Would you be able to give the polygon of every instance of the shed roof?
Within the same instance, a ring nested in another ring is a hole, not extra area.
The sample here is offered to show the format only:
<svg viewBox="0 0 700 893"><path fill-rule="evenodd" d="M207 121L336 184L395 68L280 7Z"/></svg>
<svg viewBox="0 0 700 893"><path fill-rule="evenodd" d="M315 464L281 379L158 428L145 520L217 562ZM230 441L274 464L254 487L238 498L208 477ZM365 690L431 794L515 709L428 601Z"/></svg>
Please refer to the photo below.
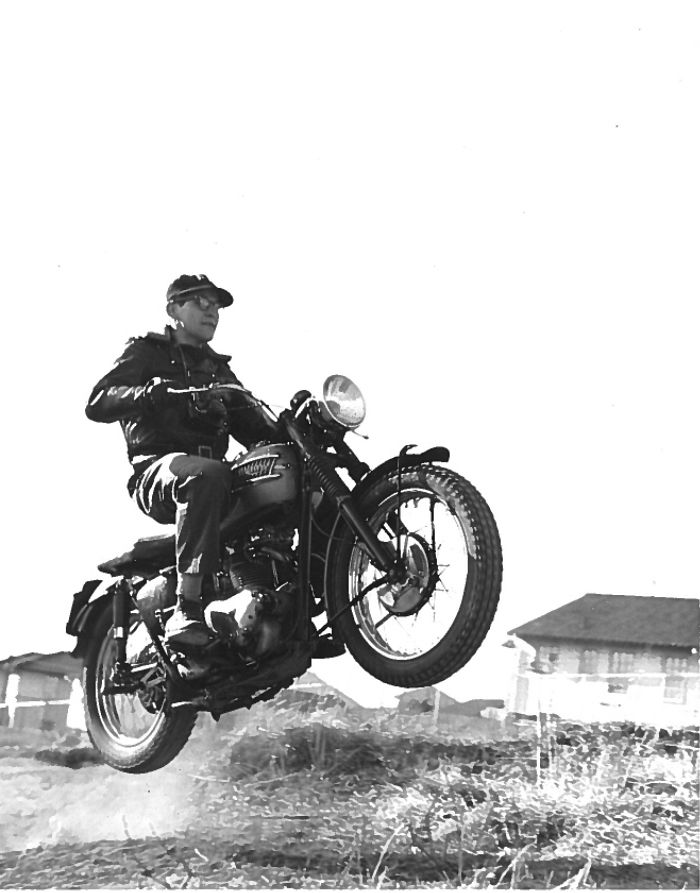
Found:
<svg viewBox="0 0 700 893"><path fill-rule="evenodd" d="M433 705L439 694L440 709L445 709L450 706L457 705L460 703L454 698L442 692L433 686L427 686L421 688L411 689L396 696L397 702L400 706L404 706L414 702L426 702Z"/></svg>
<svg viewBox="0 0 700 893"><path fill-rule="evenodd" d="M359 707L360 705L340 689L324 681L311 671L307 671L292 684L288 690L291 692L305 692L316 695L320 697L331 695L345 702L348 707Z"/></svg>
<svg viewBox="0 0 700 893"><path fill-rule="evenodd" d="M81 673L82 664L80 659L74 657L67 651L48 654L32 652L17 656L11 656L0 661L0 668L4 669L11 673L24 672L36 672L51 676L78 678Z"/></svg>
<svg viewBox="0 0 700 893"><path fill-rule="evenodd" d="M509 633L526 640L540 638L634 644L653 646L697 647L700 633L700 603L698 599L598 594L589 593L578 599L526 623Z"/></svg>

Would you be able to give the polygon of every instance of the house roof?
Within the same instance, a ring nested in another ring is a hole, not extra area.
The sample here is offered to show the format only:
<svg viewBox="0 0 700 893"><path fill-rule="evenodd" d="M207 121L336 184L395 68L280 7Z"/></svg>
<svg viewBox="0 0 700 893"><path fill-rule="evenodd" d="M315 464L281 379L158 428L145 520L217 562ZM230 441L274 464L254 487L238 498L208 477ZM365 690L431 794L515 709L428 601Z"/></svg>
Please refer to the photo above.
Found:
<svg viewBox="0 0 700 893"><path fill-rule="evenodd" d="M311 671L307 671L289 687L289 691L303 692L315 695L321 697L331 695L346 703L348 707L359 707L359 704L339 689L327 683L321 679Z"/></svg>
<svg viewBox="0 0 700 893"><path fill-rule="evenodd" d="M74 657L68 652L60 652L49 654L45 654L34 652L30 652L19 656L12 656L0 661L0 668L12 673L25 672L36 672L51 676L77 678L81 675L82 664L80 659Z"/></svg>
<svg viewBox="0 0 700 893"><path fill-rule="evenodd" d="M510 635L516 635L526 641L539 638L633 644L657 646L697 647L700 630L700 603L698 599L596 594L590 593L510 631Z"/></svg>
<svg viewBox="0 0 700 893"><path fill-rule="evenodd" d="M440 707L443 709L453 705L460 704L457 700L446 694L440 691L433 686L428 686L420 688L409 690L397 696L397 703L401 706L405 706L414 702L426 702L433 705L439 694Z"/></svg>
<svg viewBox="0 0 700 893"><path fill-rule="evenodd" d="M485 707L490 706L502 708L504 704L503 699L472 699L462 702L455 699L433 686L429 686L405 692L397 697L397 707L405 709L416 703L426 703L434 707L438 693L440 697L438 706L441 713L449 713L467 716L478 716Z"/></svg>

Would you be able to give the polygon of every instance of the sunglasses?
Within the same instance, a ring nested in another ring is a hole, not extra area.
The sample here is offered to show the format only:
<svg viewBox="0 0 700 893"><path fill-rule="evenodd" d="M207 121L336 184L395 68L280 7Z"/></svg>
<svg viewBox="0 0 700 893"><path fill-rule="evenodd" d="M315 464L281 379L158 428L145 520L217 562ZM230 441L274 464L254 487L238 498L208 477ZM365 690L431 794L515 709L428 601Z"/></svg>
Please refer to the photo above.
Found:
<svg viewBox="0 0 700 893"><path fill-rule="evenodd" d="M193 295L189 295L185 298L173 301L173 303L184 304L191 301L197 304L200 310L205 310L212 308L220 310L222 306L216 298L212 298L201 294L197 294Z"/></svg>

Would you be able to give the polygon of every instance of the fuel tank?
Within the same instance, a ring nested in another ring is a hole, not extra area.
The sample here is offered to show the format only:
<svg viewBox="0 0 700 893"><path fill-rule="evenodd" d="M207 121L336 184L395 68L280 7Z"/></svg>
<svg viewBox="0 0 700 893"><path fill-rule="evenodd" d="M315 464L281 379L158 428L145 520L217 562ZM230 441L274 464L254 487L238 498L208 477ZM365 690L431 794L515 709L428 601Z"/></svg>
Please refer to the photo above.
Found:
<svg viewBox="0 0 700 893"><path fill-rule="evenodd" d="M296 506L299 489L299 464L295 448L287 444L272 444L256 447L236 458L231 465L233 477L232 491L234 498L232 507L223 520L221 526L222 534L231 535L273 515L290 513Z"/></svg>

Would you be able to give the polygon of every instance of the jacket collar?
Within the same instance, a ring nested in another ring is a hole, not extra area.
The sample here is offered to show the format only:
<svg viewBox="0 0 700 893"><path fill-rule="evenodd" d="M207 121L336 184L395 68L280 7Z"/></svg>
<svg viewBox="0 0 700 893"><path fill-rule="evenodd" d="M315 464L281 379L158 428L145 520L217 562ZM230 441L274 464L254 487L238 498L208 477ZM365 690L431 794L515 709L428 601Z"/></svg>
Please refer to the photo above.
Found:
<svg viewBox="0 0 700 893"><path fill-rule="evenodd" d="M175 332L172 326L166 326L163 333L151 332L147 332L146 338L153 341L166 344L171 347L178 346L174 336ZM233 358L229 355L218 353L211 348L210 345L205 343L201 348L193 348L200 350L207 356L218 361L227 363Z"/></svg>

